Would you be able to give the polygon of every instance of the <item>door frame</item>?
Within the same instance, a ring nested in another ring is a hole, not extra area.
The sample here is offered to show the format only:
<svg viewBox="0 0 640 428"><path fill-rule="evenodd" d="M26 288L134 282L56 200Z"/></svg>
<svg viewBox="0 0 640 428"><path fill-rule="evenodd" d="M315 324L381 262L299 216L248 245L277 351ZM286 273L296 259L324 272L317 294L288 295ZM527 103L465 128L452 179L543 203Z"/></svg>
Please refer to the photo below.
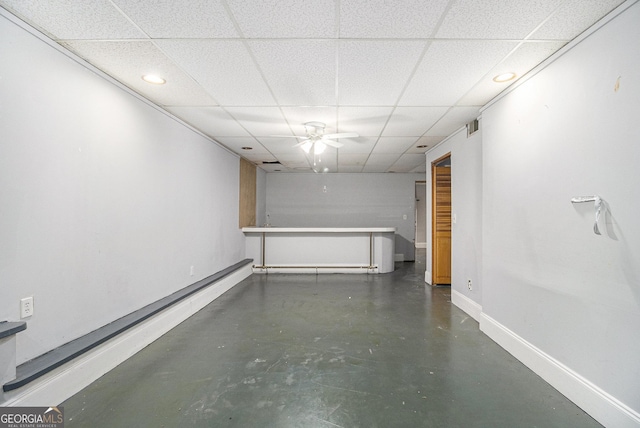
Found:
<svg viewBox="0 0 640 428"><path fill-rule="evenodd" d="M432 285L433 283L433 278L436 278L435 271L436 267L435 264L436 258L435 254L437 246L436 245L436 238L435 227L436 217L435 213L436 209L435 176L435 167L444 160L451 157L451 152L449 152L436 159L431 162L431 269Z"/></svg>

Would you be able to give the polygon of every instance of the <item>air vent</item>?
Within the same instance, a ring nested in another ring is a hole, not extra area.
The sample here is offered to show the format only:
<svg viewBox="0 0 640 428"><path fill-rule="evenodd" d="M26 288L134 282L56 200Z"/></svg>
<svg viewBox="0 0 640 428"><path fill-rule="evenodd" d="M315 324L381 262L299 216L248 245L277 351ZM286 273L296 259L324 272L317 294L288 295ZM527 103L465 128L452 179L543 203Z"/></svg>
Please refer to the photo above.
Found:
<svg viewBox="0 0 640 428"><path fill-rule="evenodd" d="M479 121L476 119L474 119L474 120L468 123L467 126L467 133L468 137L470 136L479 130Z"/></svg>
<svg viewBox="0 0 640 428"><path fill-rule="evenodd" d="M265 165L280 165L282 164L278 161L262 161L262 164Z"/></svg>

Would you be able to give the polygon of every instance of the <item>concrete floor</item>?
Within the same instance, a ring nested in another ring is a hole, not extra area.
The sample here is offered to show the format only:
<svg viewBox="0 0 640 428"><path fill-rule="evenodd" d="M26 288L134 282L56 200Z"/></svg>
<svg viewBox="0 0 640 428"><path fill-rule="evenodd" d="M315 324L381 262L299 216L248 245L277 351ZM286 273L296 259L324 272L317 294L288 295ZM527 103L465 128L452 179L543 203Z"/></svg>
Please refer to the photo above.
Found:
<svg viewBox="0 0 640 428"><path fill-rule="evenodd" d="M599 424L479 331L477 323L450 303L450 289L426 286L423 281L425 266L421 259L414 263L399 263L394 273L378 275L253 275L154 343L65 402L66 427L386 427L593 427Z"/></svg>

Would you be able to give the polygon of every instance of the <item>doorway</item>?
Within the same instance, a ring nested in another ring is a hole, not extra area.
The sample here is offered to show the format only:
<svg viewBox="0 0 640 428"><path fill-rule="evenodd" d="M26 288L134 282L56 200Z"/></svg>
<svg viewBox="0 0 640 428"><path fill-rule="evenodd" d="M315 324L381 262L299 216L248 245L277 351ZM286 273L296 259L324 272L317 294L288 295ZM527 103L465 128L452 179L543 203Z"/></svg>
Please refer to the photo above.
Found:
<svg viewBox="0 0 640 428"><path fill-rule="evenodd" d="M450 153L432 162L431 168L432 176L432 285L438 285L451 284L451 157Z"/></svg>

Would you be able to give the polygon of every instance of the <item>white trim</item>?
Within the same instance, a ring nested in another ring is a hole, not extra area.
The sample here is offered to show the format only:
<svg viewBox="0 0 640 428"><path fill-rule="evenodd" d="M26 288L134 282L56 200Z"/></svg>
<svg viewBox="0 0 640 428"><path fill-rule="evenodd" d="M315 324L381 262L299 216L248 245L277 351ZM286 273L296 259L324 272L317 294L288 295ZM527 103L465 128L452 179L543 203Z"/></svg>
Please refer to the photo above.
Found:
<svg viewBox="0 0 640 428"><path fill-rule="evenodd" d="M416 242L415 244L415 248L420 249L426 249L427 247L427 243L425 242Z"/></svg>
<svg viewBox="0 0 640 428"><path fill-rule="evenodd" d="M405 258L404 257L404 253L395 253L394 256L394 262L404 262Z"/></svg>
<svg viewBox="0 0 640 428"><path fill-rule="evenodd" d="M425 283L426 283L430 285L432 284L432 273L429 271L425 271Z"/></svg>
<svg viewBox="0 0 640 428"><path fill-rule="evenodd" d="M566 366L522 338L483 312L480 317L480 329L492 339L528 367L599 422L604 425L619 428L640 426L640 414L632 409Z"/></svg>
<svg viewBox="0 0 640 428"><path fill-rule="evenodd" d="M1 406L46 406L57 405L72 396L127 359L200 310L244 279L251 275L251 265L247 264L214 284L172 306L125 332L23 387L4 394Z"/></svg>
<svg viewBox="0 0 640 428"><path fill-rule="evenodd" d="M451 300L453 304L465 312L474 319L479 322L482 312L482 306L468 297L456 290L451 289Z"/></svg>

